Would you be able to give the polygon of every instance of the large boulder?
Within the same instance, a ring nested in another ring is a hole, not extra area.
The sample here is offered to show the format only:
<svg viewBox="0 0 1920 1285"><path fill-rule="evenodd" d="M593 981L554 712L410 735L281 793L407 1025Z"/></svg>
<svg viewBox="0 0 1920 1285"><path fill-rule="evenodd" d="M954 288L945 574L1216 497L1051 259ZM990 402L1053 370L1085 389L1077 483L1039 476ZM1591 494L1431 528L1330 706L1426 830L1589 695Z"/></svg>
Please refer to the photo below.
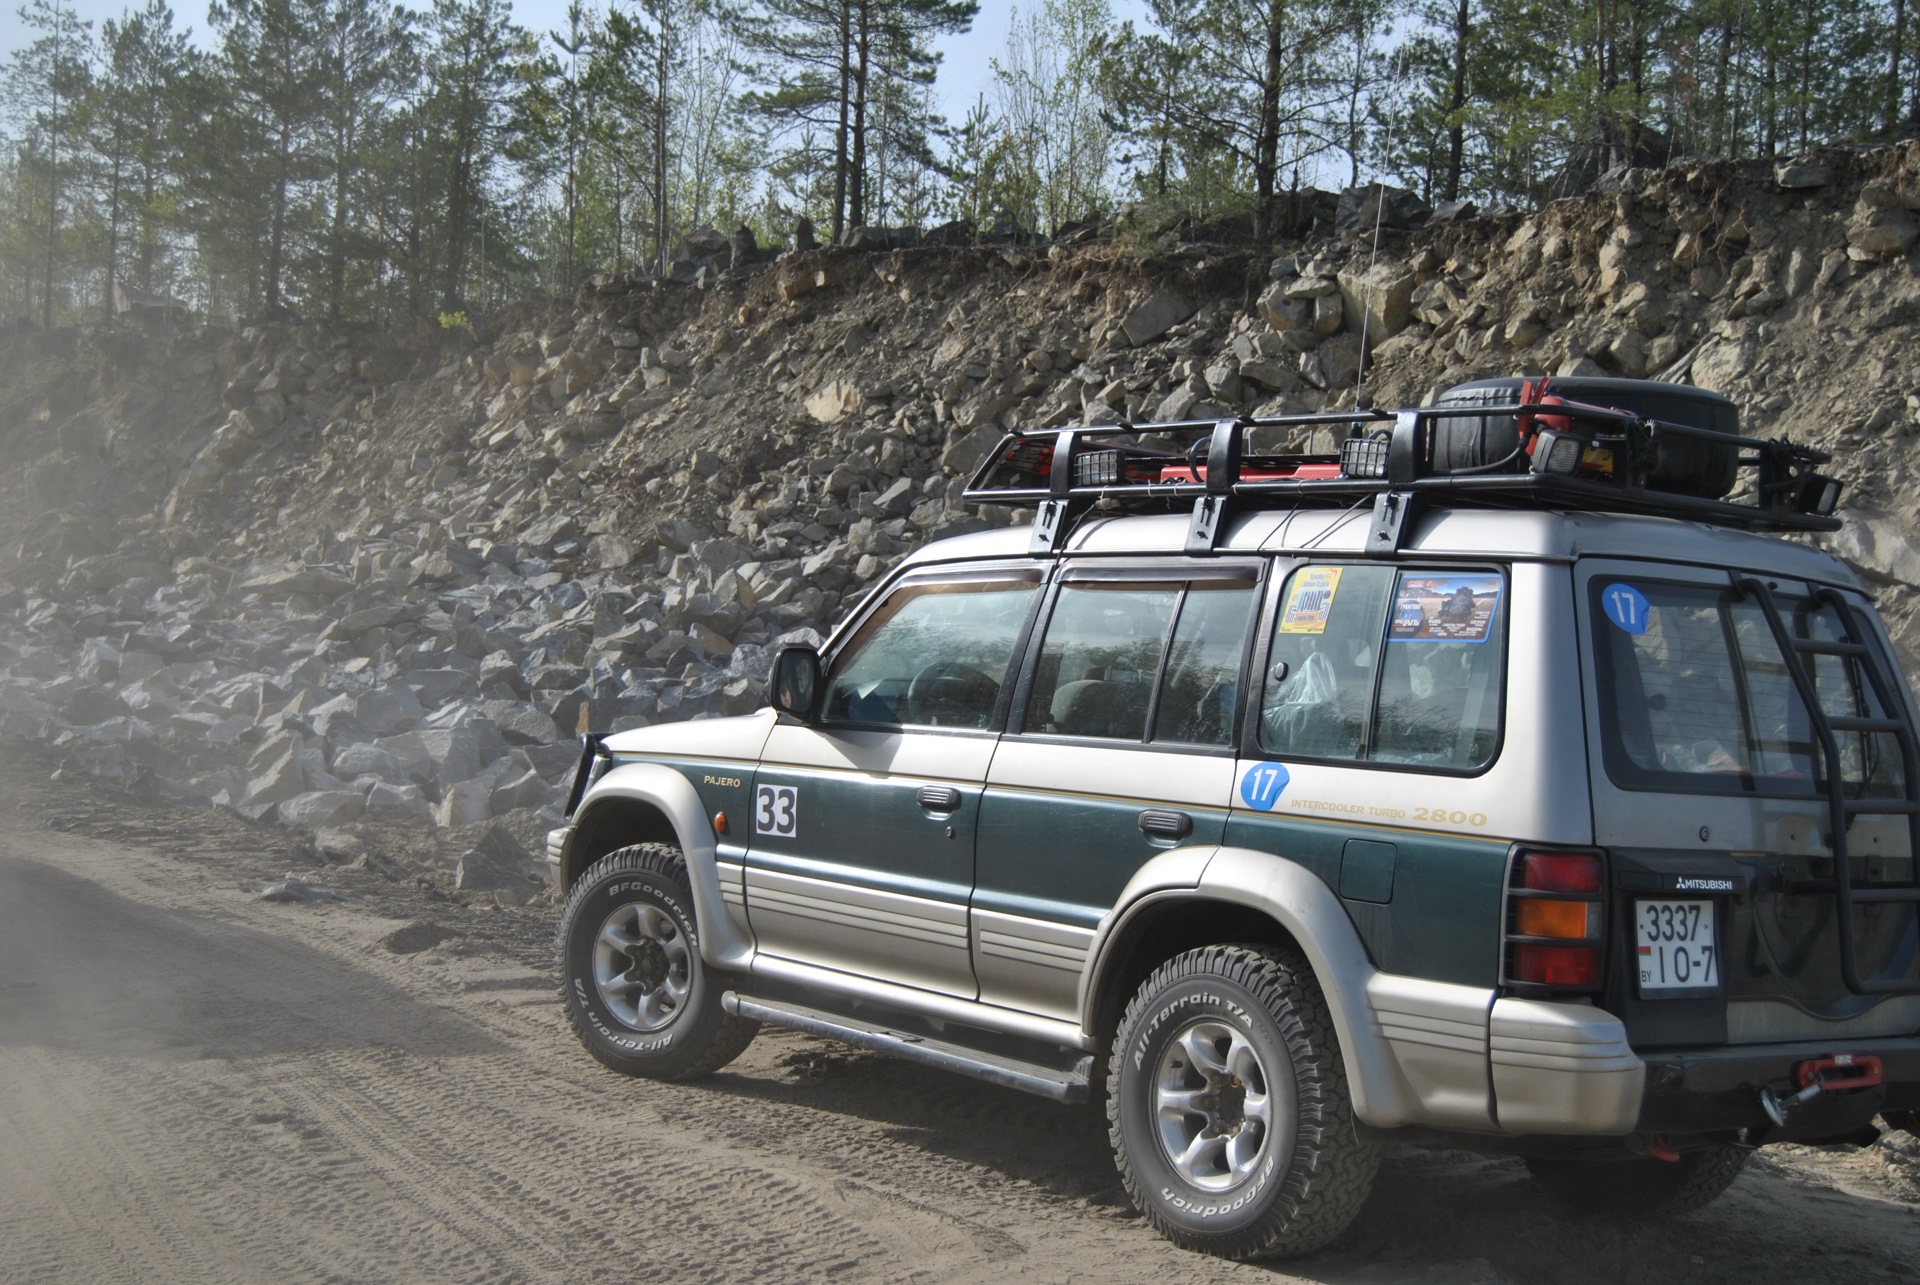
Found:
<svg viewBox="0 0 1920 1285"><path fill-rule="evenodd" d="M495 825L490 827L478 843L459 858L456 866L455 887L462 891L495 893L501 900L522 904L538 895L543 886L544 872L540 865L503 826Z"/></svg>
<svg viewBox="0 0 1920 1285"><path fill-rule="evenodd" d="M1364 327L1369 346L1384 341L1405 329L1412 317L1411 305L1416 278L1404 265L1392 262L1380 262L1367 271L1342 271L1338 276L1345 328L1358 334Z"/></svg>
<svg viewBox="0 0 1920 1285"><path fill-rule="evenodd" d="M1192 316L1196 305L1173 285L1163 285L1130 311L1121 323L1121 329L1132 346L1138 347L1159 338L1175 325Z"/></svg>
<svg viewBox="0 0 1920 1285"><path fill-rule="evenodd" d="M1335 212L1335 227L1337 232L1369 234L1377 227L1388 229L1410 229L1422 225L1432 215L1431 207L1418 195L1408 190L1376 183L1341 190Z"/></svg>
<svg viewBox="0 0 1920 1285"><path fill-rule="evenodd" d="M318 829L343 825L359 820L366 812L366 798L355 790L309 792L281 802L276 810L281 824L297 828Z"/></svg>

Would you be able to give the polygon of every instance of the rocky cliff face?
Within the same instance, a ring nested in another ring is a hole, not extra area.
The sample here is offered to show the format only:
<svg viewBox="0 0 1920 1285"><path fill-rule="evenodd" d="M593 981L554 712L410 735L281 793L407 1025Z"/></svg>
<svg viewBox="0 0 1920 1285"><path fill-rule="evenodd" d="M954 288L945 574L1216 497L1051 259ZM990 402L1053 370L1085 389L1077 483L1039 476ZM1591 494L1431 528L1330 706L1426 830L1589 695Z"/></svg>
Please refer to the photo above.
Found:
<svg viewBox="0 0 1920 1285"><path fill-rule="evenodd" d="M1835 451L1850 524L1831 542L1875 584L1910 665L1920 647L1912 474L1920 416L1919 145L1763 167L1716 165L1612 174L1599 192L1539 212L1458 219L1422 230L1321 240L1275 259L1208 245L812 251L747 271L701 273L702 287L597 283L565 306L395 334L311 324L175 334L10 335L0 341L0 437L12 462L0 483L0 734L53 744L70 771L184 792L258 816L324 829L372 818L463 827L500 817L530 835L559 801L575 731L748 710L761 704L769 647L793 632L823 628L900 555L927 540L1025 516L960 506L956 492L1004 426L1258 413L1421 401L1432 388L1485 374L1601 373L1691 381L1733 397L1753 435L1789 435ZM471 877L520 886L497 851Z"/></svg>

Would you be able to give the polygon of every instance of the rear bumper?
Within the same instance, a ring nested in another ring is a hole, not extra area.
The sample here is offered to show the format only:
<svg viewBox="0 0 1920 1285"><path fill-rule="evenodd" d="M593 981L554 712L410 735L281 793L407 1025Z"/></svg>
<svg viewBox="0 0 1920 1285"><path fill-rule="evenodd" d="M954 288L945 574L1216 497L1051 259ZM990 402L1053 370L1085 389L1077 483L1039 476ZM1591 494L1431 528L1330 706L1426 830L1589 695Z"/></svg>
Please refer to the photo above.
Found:
<svg viewBox="0 0 1920 1285"><path fill-rule="evenodd" d="M1632 1132L1640 1112L1646 1080L1644 1064L1629 1044L1623 1022L1611 1014L1589 1005L1502 997L1493 1003L1489 1020L1489 1056L1495 1109L1500 1130L1510 1134L1559 1134L1615 1136Z"/></svg>
<svg viewBox="0 0 1920 1285"><path fill-rule="evenodd" d="M1762 1141L1788 1141L1840 1135L1868 1123L1879 1111L1920 1111L1920 1035L1825 1044L1803 1043L1646 1053L1646 1086L1635 1127L1635 1132L1690 1133L1754 1130ZM1837 1053L1875 1056L1883 1063L1883 1084L1879 1088L1821 1096L1777 1127L1760 1104L1762 1088L1789 1095L1798 1088L1793 1073L1801 1063Z"/></svg>
<svg viewBox="0 0 1920 1285"><path fill-rule="evenodd" d="M1632 1049L1619 1018L1589 1005L1502 998L1495 1001L1490 1012L1488 1049L1497 1124L1506 1134L1606 1137L1643 1133L1682 1135L1748 1131L1753 1142L1799 1141L1838 1137L1859 1130L1882 1111L1920 1111L1920 1035L1820 1043L1804 1042L1648 1052ZM1787 1099L1800 1089L1794 1073L1805 1062L1841 1053L1880 1058L1883 1084L1870 1089L1825 1093L1789 1111L1785 1124L1775 1123L1763 1104L1763 1089Z"/></svg>

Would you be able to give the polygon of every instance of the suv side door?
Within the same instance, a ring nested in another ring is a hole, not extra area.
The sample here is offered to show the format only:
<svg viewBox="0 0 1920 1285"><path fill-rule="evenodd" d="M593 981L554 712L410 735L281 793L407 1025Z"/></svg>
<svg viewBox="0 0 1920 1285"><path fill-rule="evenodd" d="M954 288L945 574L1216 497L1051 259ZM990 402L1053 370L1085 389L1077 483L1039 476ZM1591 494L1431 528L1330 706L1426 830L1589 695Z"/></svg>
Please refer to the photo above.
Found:
<svg viewBox="0 0 1920 1285"><path fill-rule="evenodd" d="M1235 737L1247 648L1260 590L1262 565L1163 559L1134 566L1068 565L1050 600L1046 629L1022 685L1020 717L994 756L982 798L972 915L974 965L983 1001L1069 1020L1075 1016L1078 981L1097 926L1139 866L1171 847L1219 843L1232 797Z"/></svg>
<svg viewBox="0 0 1920 1285"><path fill-rule="evenodd" d="M967 923L979 795L1008 704L1008 681L1040 596L1042 572L1028 563L913 572L883 591L826 661L821 721L808 726L784 719L773 729L755 777L755 803L744 875L748 916L762 953L971 999L977 992L969 957Z"/></svg>

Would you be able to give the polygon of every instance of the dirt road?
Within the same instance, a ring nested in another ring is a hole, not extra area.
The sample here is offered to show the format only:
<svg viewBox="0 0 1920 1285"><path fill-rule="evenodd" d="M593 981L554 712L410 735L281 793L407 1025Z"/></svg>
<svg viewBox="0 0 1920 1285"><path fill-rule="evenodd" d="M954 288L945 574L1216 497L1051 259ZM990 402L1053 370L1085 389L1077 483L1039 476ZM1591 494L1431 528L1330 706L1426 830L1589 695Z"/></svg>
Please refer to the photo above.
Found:
<svg viewBox="0 0 1920 1285"><path fill-rule="evenodd" d="M1002 1280L1697 1281L1920 1279L1920 1160L1886 1146L1870 1152L1768 1151L1708 1213L1645 1228L1560 1212L1508 1161L1394 1148L1357 1227L1329 1252L1268 1269L1182 1255L1155 1238L1124 1204L1097 1116L794 1035L767 1032L733 1068L697 1086L629 1082L592 1064L562 1026L545 957L551 910L468 905L391 870L320 869L313 878L355 900L321 905L263 903L260 888L312 856L286 836L216 815L110 800L18 770L0 770L0 1281Z"/></svg>

